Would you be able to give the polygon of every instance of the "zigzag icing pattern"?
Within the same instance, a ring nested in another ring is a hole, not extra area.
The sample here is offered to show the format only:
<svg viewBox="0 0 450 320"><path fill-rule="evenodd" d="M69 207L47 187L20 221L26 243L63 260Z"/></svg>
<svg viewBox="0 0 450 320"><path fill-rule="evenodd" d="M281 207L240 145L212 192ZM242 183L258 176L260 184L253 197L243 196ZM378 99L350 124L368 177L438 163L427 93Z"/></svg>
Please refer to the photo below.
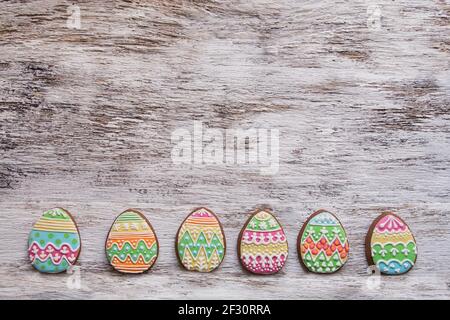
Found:
<svg viewBox="0 0 450 320"><path fill-rule="evenodd" d="M347 261L350 248L345 230L336 217L332 214L326 211L321 211L312 216L307 222L300 237L300 247L299 249L302 261L308 270L317 273L331 273L340 269Z"/></svg>
<svg viewBox="0 0 450 320"><path fill-rule="evenodd" d="M223 259L225 252L225 241L219 221L212 212L204 208L200 208L191 213L182 224L177 235L177 254L181 262L186 269L202 272L210 272L219 266Z"/></svg>
<svg viewBox="0 0 450 320"><path fill-rule="evenodd" d="M302 252L305 256L309 252L314 259L322 253L327 257L331 257L337 252L341 259L342 264L347 260L347 256L349 249L348 242L342 243L340 239L337 236L332 242L331 240L332 245L329 245L327 241L324 244L322 240L315 242L310 238L307 238L305 243L302 248ZM308 239L312 240L310 241L308 246Z"/></svg>
<svg viewBox="0 0 450 320"><path fill-rule="evenodd" d="M192 257L196 258L199 254L201 249L205 250L206 257L209 261L215 250L219 255L224 252L219 253L219 249L223 251L223 245L219 238L215 233L209 241L203 234L201 231L196 240L191 237L189 230L187 230L181 238L186 242L188 242L187 245L184 242L180 244L181 248L189 251ZM210 253L207 252L209 248ZM185 252L181 255L184 256ZM214 245L213 241L216 243Z"/></svg>
<svg viewBox="0 0 450 320"><path fill-rule="evenodd" d="M182 263L190 270L195 270L201 272L209 272L217 268L220 264L223 258L223 254L219 255L217 250L214 250L209 258L206 257L206 251L204 247L200 247L198 254L194 257L190 250L186 250L184 254L182 259Z"/></svg>
<svg viewBox="0 0 450 320"><path fill-rule="evenodd" d="M200 234L203 234L208 242L210 242L214 236L215 235L221 235L217 237L222 241L223 241L222 232L220 226L216 224L217 225L209 226L202 226L189 224L185 224L180 230L179 237L181 241L183 235L187 232L188 232L193 241L197 241L200 236Z"/></svg>

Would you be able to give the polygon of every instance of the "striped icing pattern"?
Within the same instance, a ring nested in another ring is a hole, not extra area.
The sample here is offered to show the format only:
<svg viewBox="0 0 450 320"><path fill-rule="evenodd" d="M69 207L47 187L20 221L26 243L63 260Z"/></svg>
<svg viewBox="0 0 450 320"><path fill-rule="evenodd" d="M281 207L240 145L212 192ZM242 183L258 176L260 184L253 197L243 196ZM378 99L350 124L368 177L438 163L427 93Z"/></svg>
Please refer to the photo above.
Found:
<svg viewBox="0 0 450 320"><path fill-rule="evenodd" d="M407 224L399 217L391 213L385 213L378 221L374 227L370 240L370 252L373 262L377 267L381 273L389 275L398 275L406 273L414 266L417 256L417 246L413 235Z"/></svg>
<svg viewBox="0 0 450 320"><path fill-rule="evenodd" d="M45 212L35 224L30 232L28 244L28 252L31 263L38 271L45 273L58 273L66 271L77 261L81 247L81 240L75 223L69 213L65 210L61 208L55 208Z"/></svg>
<svg viewBox="0 0 450 320"><path fill-rule="evenodd" d="M274 274L280 271L285 265L288 255L288 243L283 229L276 218L270 212L262 210L253 215L243 229L239 243L240 261L244 268L253 273L260 274Z"/></svg>
<svg viewBox="0 0 450 320"><path fill-rule="evenodd" d="M146 271L152 267L156 260L158 255L158 244L156 236L151 226L140 212L129 210L121 214L115 221L112 226L106 242L106 252L107 258L111 265L118 271L124 273L141 273Z"/></svg>

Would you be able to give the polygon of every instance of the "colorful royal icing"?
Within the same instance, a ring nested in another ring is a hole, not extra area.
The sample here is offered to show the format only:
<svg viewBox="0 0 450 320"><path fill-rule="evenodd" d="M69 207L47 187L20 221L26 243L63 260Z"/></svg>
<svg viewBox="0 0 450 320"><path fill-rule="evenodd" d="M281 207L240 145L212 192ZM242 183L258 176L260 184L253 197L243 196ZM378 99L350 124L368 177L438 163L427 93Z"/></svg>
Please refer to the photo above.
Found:
<svg viewBox="0 0 450 320"><path fill-rule="evenodd" d="M305 224L299 237L299 247L300 257L303 264L309 271L316 273L333 273L339 270L348 260L349 248L349 244L346 232L339 220L332 214L326 211L319 211L311 216Z"/></svg>
<svg viewBox="0 0 450 320"><path fill-rule="evenodd" d="M30 232L28 244L28 252L31 263L38 271L45 273L60 273L68 270L71 266L75 264L79 255L81 247L81 242L79 233L76 225L69 213L65 210L60 208L56 208L45 212L35 224Z"/></svg>
<svg viewBox="0 0 450 320"><path fill-rule="evenodd" d="M239 257L242 265L249 271L256 274L274 274L280 271L285 265L288 255L288 245L285 233L282 227L275 217L268 211L261 210L254 214L245 226L241 233L239 245Z"/></svg>
<svg viewBox="0 0 450 320"><path fill-rule="evenodd" d="M389 275L397 275L406 273L414 266L417 256L417 248L415 239L408 226L401 218L391 213L385 213L375 221L375 225L370 238L370 252L371 256L369 260L375 264L381 273Z"/></svg>
<svg viewBox="0 0 450 320"><path fill-rule="evenodd" d="M156 260L158 255L158 243L157 238L152 227L146 218L139 212L132 210L128 210L117 217L112 226L106 242L106 252L107 258L111 265L118 271L124 273L141 273L146 271L152 267Z"/></svg>
<svg viewBox="0 0 450 320"><path fill-rule="evenodd" d="M177 243L176 248L178 257L182 265L188 270L202 272L210 272L217 268L224 259L225 251L225 238L218 218L209 210L205 208L200 208L191 213L182 224L177 235Z"/></svg>

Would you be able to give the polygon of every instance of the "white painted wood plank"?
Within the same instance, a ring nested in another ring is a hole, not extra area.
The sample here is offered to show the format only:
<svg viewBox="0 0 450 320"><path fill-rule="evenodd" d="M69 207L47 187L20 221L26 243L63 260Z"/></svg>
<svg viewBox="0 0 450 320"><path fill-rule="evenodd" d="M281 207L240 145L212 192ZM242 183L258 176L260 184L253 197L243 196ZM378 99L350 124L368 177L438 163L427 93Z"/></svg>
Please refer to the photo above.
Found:
<svg viewBox="0 0 450 320"><path fill-rule="evenodd" d="M378 1L375 7L373 1L293 1L254 0L222 2L220 1L146 1L80 2L81 30L66 28L68 3L58 1L0 2L0 43L0 298L145 298L233 298L266 299L311 298L356 299L365 298L450 299L449 253L450 183L449 114L450 90L449 46L450 6L447 1ZM280 173L263 177L255 166L213 166L184 168L171 163L171 133L178 128L192 128L194 119L214 128L263 128L280 130ZM81 289L67 290L68 275L47 276L36 273L27 262L26 243L31 226L44 210L61 205L74 214L81 230L83 245L81 260ZM379 289L369 289L364 252L364 236L372 220L384 209L395 210L408 222L418 241L419 257L415 269L405 276L382 278ZM128 207L141 208L153 224L160 240L161 254L152 272L138 277L118 275L107 265L103 244L115 216ZM290 257L284 270L276 276L260 277L243 273L236 256L236 240L249 212L257 205L270 205L284 225L290 243ZM298 231L309 214L322 207L337 213L350 235L351 259L340 273L330 276L306 275L298 262L295 244ZM183 271L177 263L173 244L176 231L186 215L196 206L208 206L221 217L228 241L227 255L220 270L204 276Z"/></svg>

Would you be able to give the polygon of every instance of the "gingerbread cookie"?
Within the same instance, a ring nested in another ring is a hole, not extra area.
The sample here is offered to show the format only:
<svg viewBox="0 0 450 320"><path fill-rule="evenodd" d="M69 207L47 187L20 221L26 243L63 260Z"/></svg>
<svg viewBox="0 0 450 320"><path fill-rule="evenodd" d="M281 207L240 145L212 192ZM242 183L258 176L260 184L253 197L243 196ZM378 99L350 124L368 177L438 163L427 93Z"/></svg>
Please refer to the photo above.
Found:
<svg viewBox="0 0 450 320"><path fill-rule="evenodd" d="M301 263L307 270L314 273L327 274L336 272L348 261L349 248L349 244L346 232L343 226L335 215L325 210L319 210L311 215L304 224L298 236L298 250Z"/></svg>
<svg viewBox="0 0 450 320"><path fill-rule="evenodd" d="M129 209L118 216L114 222L111 228L106 241L106 252L107 258L111 265L118 271L124 273L142 273L150 269L154 264L158 256L159 246L156 235L150 223L143 214L136 210Z"/></svg>
<svg viewBox="0 0 450 320"><path fill-rule="evenodd" d="M28 247L28 252L32 265L41 272L46 273L60 273L66 271L75 264L79 256L81 248L81 241L79 231L73 218L67 210L60 208L56 208L45 212L33 227L29 236Z"/></svg>
<svg viewBox="0 0 450 320"><path fill-rule="evenodd" d="M240 233L238 245L238 255L241 263L244 268L252 273L264 275L274 274L280 271L284 266L287 260L288 254L288 245L285 233L280 223L269 210L258 210L248 219Z"/></svg>
<svg viewBox="0 0 450 320"><path fill-rule="evenodd" d="M184 221L180 227L176 236L176 251L178 259L185 269L192 271L205 272L210 272L218 268L224 259L226 247L226 241L222 227L216 215L211 211L205 208L200 208L194 210Z"/></svg>
<svg viewBox="0 0 450 320"><path fill-rule="evenodd" d="M417 258L417 247L415 239L407 224L398 216L391 212L384 212L374 221L369 229L366 239L366 255L369 265L376 265L382 274L391 275L397 275L404 274L411 270L415 263Z"/></svg>

